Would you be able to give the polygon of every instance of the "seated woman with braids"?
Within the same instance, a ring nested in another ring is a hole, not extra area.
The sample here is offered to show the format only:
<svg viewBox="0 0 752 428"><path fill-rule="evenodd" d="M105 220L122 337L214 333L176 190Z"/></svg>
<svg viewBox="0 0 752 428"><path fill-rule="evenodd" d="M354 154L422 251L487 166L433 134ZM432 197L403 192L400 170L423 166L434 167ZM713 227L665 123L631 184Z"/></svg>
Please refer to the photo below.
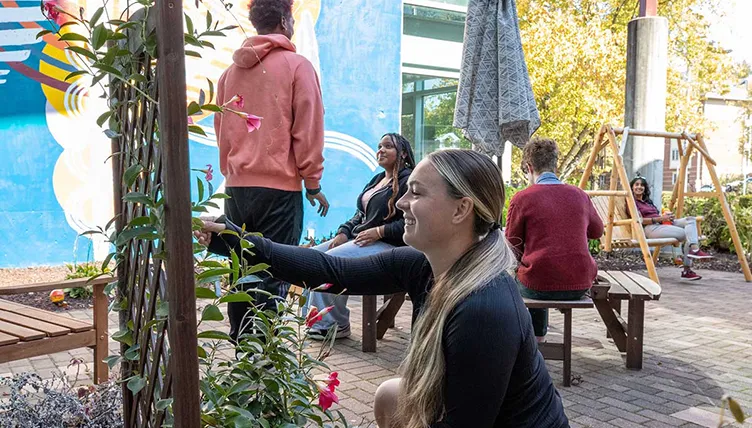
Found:
<svg viewBox="0 0 752 428"><path fill-rule="evenodd" d="M499 228L505 199L501 171L488 156L468 150L442 150L431 154L417 165L408 182L408 191L397 203L405 218L404 240L409 246L358 258L342 258L310 249L277 244L258 236L247 236L247 240L254 245L253 254L246 254L250 263L268 263L272 274L285 281L314 287L323 283L333 284L326 292L360 295L390 294L407 291L413 303L412 339L401 369L402 378L385 381L376 392L374 412L379 428L521 427L556 428L569 426L560 397L553 384L537 346L530 317L510 273L515 268L515 258ZM227 228L238 230L235 225L206 221L202 230L194 233L199 242L217 254L241 253L241 238L232 234L218 234Z"/></svg>
<svg viewBox="0 0 752 428"><path fill-rule="evenodd" d="M362 257L405 245L402 237L404 232L404 220L402 212L396 209L395 202L406 193L408 179L415 165L414 155L410 144L401 134L390 133L383 136L378 146L377 163L385 170L372 178L356 201L357 210L354 216L339 227L337 235L331 240L313 248L337 257ZM312 292L308 304L318 308L333 307L309 332L310 337L317 340L323 340L331 327L337 324L336 339L350 336L349 310L347 306L348 296L326 293Z"/></svg>

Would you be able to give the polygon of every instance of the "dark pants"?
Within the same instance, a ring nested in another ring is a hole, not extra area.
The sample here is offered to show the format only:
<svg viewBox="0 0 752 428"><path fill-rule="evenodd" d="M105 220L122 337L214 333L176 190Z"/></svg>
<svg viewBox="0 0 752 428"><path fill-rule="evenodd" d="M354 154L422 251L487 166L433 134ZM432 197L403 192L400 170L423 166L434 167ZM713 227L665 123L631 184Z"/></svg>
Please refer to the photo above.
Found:
<svg viewBox="0 0 752 428"><path fill-rule="evenodd" d="M228 219L239 226L245 225L245 230L249 232L258 232L273 242L290 245L298 245L300 242L303 224L303 199L302 192L293 192L267 188L255 187L228 187L225 192L232 198L225 200L225 214ZM289 289L289 284L267 276L261 285L253 284L246 285L243 289L258 288L269 292L277 297L271 298L258 294L252 294L256 306L263 310L276 309L276 300L280 298L284 299ZM244 319L249 312L250 304L242 302L230 302L228 306L228 315L231 327L230 335L234 342L243 333L247 333L250 326Z"/></svg>
<svg viewBox="0 0 752 428"><path fill-rule="evenodd" d="M558 291L538 291L527 288L517 279L518 288L522 297L537 300L579 300L590 290ZM535 336L540 337L546 336L548 324L548 309L529 309L531 317Z"/></svg>

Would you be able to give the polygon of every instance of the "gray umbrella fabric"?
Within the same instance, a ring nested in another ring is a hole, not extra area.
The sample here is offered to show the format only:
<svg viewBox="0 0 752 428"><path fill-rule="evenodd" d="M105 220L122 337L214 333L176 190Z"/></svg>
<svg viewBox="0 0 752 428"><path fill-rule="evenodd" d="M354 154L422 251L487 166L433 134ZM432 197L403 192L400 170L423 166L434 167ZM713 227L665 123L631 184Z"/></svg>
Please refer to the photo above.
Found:
<svg viewBox="0 0 752 428"><path fill-rule="evenodd" d="M504 149L504 142L509 141L521 149L540 125L540 118L536 105L521 44L515 0L470 0L467 13L461 70L453 125L463 131L464 136L472 142L477 150L490 156L502 156Z"/></svg>

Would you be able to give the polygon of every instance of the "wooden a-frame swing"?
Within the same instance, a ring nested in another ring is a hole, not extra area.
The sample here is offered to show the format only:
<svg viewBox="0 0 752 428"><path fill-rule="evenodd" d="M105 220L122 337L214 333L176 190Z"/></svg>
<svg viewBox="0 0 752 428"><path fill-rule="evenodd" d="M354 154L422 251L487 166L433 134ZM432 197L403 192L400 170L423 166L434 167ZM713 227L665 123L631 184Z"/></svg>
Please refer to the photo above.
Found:
<svg viewBox="0 0 752 428"><path fill-rule="evenodd" d="M669 238L647 239L632 195L622 157L626 141L629 136L635 136L677 139L680 161L679 174L673 190L669 208L677 218L683 217L685 197L714 197L718 199L746 280L752 282L752 274L746 259L732 214L715 169L716 162L709 156L702 134L697 134L639 130L624 128L614 128L607 124L601 127L579 185L579 187L588 193L605 226L605 233L601 240L602 247L608 253L614 248L640 248L649 275L652 280L659 283L655 265L661 248L668 245L679 246L679 241ZM709 192L685 192L685 185L689 160L695 151L703 157L715 189ZM611 173L609 190L586 190L587 184L599 153L605 149L613 158L613 168ZM700 226L702 217L698 217L698 233ZM650 247L656 248L651 256ZM617 135L622 136L621 141L617 141Z"/></svg>

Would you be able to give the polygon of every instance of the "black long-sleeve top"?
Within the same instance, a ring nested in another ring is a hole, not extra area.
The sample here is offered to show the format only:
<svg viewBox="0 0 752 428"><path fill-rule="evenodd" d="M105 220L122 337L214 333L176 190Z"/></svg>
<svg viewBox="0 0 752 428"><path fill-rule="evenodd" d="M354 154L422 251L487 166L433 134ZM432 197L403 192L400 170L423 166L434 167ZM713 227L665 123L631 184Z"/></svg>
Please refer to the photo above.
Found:
<svg viewBox="0 0 752 428"><path fill-rule="evenodd" d="M375 227L384 226L384 235L382 241L394 246L404 246L403 236L404 230L404 219L402 210L395 210L394 214L387 219L389 212L389 201L393 194L391 185L375 192L364 209L362 201L364 193L375 187L385 176L385 172L381 172L373 177L357 198L356 204L357 210L353 217L340 226L337 233L344 233L349 239L353 239L362 231ZM407 181L412 171L409 167L399 171L397 179L399 188L396 200L402 197L407 191Z"/></svg>
<svg viewBox="0 0 752 428"><path fill-rule="evenodd" d="M507 427L556 428L569 426L559 395L554 387L536 343L529 314L520 296L515 281L503 271L488 284L469 296L456 307L448 319L443 338L443 346L446 370L444 394L445 416L429 428L446 428L471 427L476 428ZM432 270L424 254L410 247L402 247L364 258L338 258L310 249L278 244L257 236L248 236L248 240L254 244L253 255L248 257L251 263L268 263L274 276L285 281L314 287L324 283L334 284L327 292L361 295L389 294L404 291L410 295L413 305L413 321L417 317L433 284ZM213 235L208 251L227 256L230 248L240 254L239 238L228 234Z"/></svg>

